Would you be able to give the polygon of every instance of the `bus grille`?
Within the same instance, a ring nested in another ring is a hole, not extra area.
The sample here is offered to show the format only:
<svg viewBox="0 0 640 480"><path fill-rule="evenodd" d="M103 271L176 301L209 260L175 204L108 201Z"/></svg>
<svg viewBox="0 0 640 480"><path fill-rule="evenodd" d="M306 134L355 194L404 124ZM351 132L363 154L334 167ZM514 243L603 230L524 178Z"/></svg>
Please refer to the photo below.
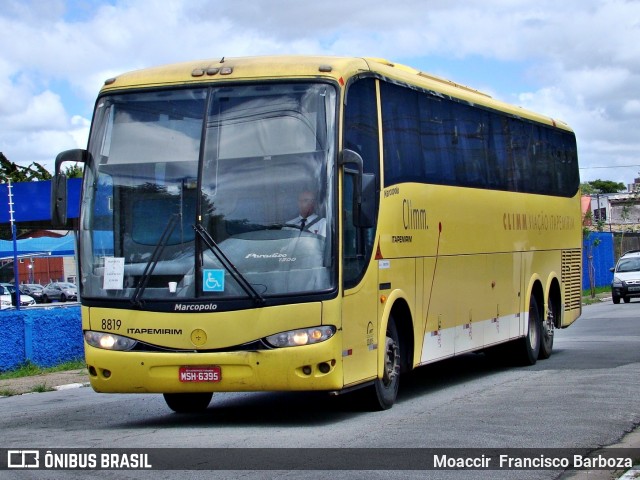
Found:
<svg viewBox="0 0 640 480"><path fill-rule="evenodd" d="M580 249L562 250L562 282L565 292L565 310L569 311L581 308L581 302L582 290L581 286L582 280L581 268L582 264L582 253Z"/></svg>

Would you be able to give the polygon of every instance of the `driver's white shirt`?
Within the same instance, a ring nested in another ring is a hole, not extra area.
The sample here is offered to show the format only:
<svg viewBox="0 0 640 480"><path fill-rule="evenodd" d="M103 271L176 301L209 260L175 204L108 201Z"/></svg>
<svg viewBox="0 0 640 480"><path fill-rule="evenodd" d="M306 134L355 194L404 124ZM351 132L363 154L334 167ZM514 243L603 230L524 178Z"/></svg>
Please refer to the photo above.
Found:
<svg viewBox="0 0 640 480"><path fill-rule="evenodd" d="M305 227L304 231L307 231L311 233L325 237L326 235L326 219L322 218L318 219L318 214L311 214L306 220ZM294 219L288 221L287 224L300 226L303 218L303 217L299 215Z"/></svg>

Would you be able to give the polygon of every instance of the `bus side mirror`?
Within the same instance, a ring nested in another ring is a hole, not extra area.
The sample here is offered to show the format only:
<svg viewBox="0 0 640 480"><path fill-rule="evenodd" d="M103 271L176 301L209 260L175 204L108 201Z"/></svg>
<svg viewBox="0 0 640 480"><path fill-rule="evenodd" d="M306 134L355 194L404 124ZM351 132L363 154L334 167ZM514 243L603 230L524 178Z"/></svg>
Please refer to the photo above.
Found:
<svg viewBox="0 0 640 480"><path fill-rule="evenodd" d="M63 228L67 222L67 179L66 175L57 172L54 176L51 182L51 222L54 228Z"/></svg>
<svg viewBox="0 0 640 480"><path fill-rule="evenodd" d="M361 156L355 151L344 148L340 162L342 166L349 164L355 165L357 169L357 174L354 187L355 187L353 206L354 218L353 220L354 226L361 228L369 228L374 226L376 205L375 198L376 192L375 175L363 173L363 161Z"/></svg>
<svg viewBox="0 0 640 480"><path fill-rule="evenodd" d="M51 182L51 222L54 228L62 228L66 226L67 222L67 178L65 174L60 172L62 163L67 162L86 163L87 151L82 149L74 149L62 152L56 157L55 164L55 169L54 176Z"/></svg>

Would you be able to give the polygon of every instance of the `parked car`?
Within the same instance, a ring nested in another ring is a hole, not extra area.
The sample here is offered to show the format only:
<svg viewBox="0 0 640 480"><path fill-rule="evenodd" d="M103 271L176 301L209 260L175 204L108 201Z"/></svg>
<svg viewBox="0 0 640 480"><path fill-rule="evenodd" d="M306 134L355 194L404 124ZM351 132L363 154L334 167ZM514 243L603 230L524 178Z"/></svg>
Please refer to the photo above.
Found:
<svg viewBox="0 0 640 480"><path fill-rule="evenodd" d="M0 309L5 309L10 307L14 305L15 301L12 297L15 297L15 285L8 283L0 283ZM20 305L24 307L27 306L35 305L36 303L35 299L29 295L24 295L20 294Z"/></svg>
<svg viewBox="0 0 640 480"><path fill-rule="evenodd" d="M43 293L44 286L37 284L20 284L20 290L21 294L29 295L35 299L36 303L43 303L42 297Z"/></svg>
<svg viewBox="0 0 640 480"><path fill-rule="evenodd" d="M44 303L48 303L55 299L61 302L64 302L68 300L77 300L77 288L75 284L67 282L52 282L44 287L42 297Z"/></svg>
<svg viewBox="0 0 640 480"><path fill-rule="evenodd" d="M630 302L631 297L640 297L640 250L635 250L624 253L619 259L615 267L611 269L614 275L611 287L612 291L612 299L614 304L619 304L621 299L626 303Z"/></svg>

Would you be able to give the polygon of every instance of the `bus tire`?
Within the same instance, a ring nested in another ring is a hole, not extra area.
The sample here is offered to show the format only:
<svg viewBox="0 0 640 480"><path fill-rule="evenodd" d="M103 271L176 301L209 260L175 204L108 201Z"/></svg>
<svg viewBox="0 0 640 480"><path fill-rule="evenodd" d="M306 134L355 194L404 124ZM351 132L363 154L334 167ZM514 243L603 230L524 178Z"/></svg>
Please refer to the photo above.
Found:
<svg viewBox="0 0 640 480"><path fill-rule="evenodd" d="M377 411L386 410L392 407L396 400L398 391L401 367L401 356L399 335L393 317L390 317L387 326L384 346L385 350L384 357L383 377L375 380L373 386L369 388L368 396L370 399L370 408Z"/></svg>
<svg viewBox="0 0 640 480"><path fill-rule="evenodd" d="M541 326L541 339L538 359L546 359L550 357L552 352L554 340L554 331L557 314L556 305L550 297L549 302L549 308L547 317Z"/></svg>
<svg viewBox="0 0 640 480"><path fill-rule="evenodd" d="M520 360L523 365L534 365L538 358L540 350L541 340L541 320L539 312L538 303L535 296L532 295L530 299L528 322L528 328L527 335L520 340L520 345L519 349L520 355Z"/></svg>
<svg viewBox="0 0 640 480"><path fill-rule="evenodd" d="M196 413L206 410L214 393L210 392L205 392L203 393L167 393L163 394L165 401L170 409L177 413Z"/></svg>

